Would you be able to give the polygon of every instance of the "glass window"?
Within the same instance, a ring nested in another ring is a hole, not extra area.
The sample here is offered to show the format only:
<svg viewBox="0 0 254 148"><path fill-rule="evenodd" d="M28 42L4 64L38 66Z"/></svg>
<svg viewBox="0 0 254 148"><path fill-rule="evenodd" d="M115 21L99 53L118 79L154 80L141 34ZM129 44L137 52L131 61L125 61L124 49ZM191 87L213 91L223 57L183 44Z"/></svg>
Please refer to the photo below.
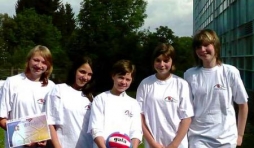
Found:
<svg viewBox="0 0 254 148"><path fill-rule="evenodd" d="M253 67L253 62L254 62L253 57L247 57L245 58L245 62L246 64L245 64L245 67L247 70L252 70L252 67ZM252 60L253 60L253 61Z"/></svg>
<svg viewBox="0 0 254 148"><path fill-rule="evenodd" d="M225 0L223 4L223 9L224 11L227 7L227 1Z"/></svg>
<svg viewBox="0 0 254 148"><path fill-rule="evenodd" d="M242 69L244 69L244 61L243 57L239 57L238 60L238 67Z"/></svg>
<svg viewBox="0 0 254 148"><path fill-rule="evenodd" d="M246 55L252 55L253 53L253 49L254 51L252 44L253 46L253 40L252 42L253 36L250 36L246 38Z"/></svg>
<svg viewBox="0 0 254 148"><path fill-rule="evenodd" d="M253 89L253 80L252 73L254 73L250 71L246 71L245 74L245 78L244 82L246 89Z"/></svg>
<svg viewBox="0 0 254 148"><path fill-rule="evenodd" d="M254 19L253 9L254 3L254 1L252 0L247 0L246 4L247 2L247 21L250 21Z"/></svg>
<svg viewBox="0 0 254 148"><path fill-rule="evenodd" d="M246 23L246 0L240 0L239 3L240 1L240 6L238 7L240 7L239 11L240 9L239 13L240 17L239 15L240 20L239 18L240 22L239 21L240 24L239 25Z"/></svg>

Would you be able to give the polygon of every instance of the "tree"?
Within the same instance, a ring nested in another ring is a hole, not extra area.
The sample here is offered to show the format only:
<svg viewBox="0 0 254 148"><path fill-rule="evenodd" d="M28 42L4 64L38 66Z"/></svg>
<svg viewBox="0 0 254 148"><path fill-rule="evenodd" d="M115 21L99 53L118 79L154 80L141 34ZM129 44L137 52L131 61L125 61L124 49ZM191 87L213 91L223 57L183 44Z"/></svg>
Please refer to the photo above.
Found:
<svg viewBox="0 0 254 148"><path fill-rule="evenodd" d="M176 43L174 48L176 49L176 61L177 75L183 77L183 73L189 68L193 66L195 62L193 54L192 45L192 38L190 37L179 37L181 38L177 38Z"/></svg>
<svg viewBox="0 0 254 148"><path fill-rule="evenodd" d="M15 10L16 8L16 14L18 14L22 12L27 9L31 9L31 8L35 10L37 14L51 16L57 11L61 4L61 0L18 0L16 4Z"/></svg>
<svg viewBox="0 0 254 148"><path fill-rule="evenodd" d="M122 1L116 0L84 0L81 5L81 8L78 16L79 36L80 51L87 52L84 49L91 53L95 53L99 54L104 55L112 50L112 44L116 44L120 45L119 41L125 36L141 27L143 23L146 16L144 13L145 12L146 2L143 0L120 0Z"/></svg>
<svg viewBox="0 0 254 148"><path fill-rule="evenodd" d="M28 9L34 9L36 13L40 15L44 15L52 17L52 22L54 26L56 26L61 33L62 38L61 39L61 44L63 49L66 49L70 41L70 39L74 30L76 26L75 22L74 13L72 9L70 4L66 3L64 6L61 1L62 0L38 0L40 1L34 0L18 0L16 4L16 13L19 14L23 12Z"/></svg>
<svg viewBox="0 0 254 148"><path fill-rule="evenodd" d="M73 45L69 49L69 55L71 55L71 59L74 59L76 55L87 54L95 58L97 62L95 71L99 73L97 80L107 85L109 81L111 81L108 75L105 78L105 73L108 74L112 64L116 61L118 56L124 57L123 56L122 52L126 53L127 51L125 45L132 41L129 37L134 36L139 27L143 26L144 19L146 16L145 12L146 4L145 0L84 0L81 5L81 8L78 17L77 31L75 34ZM137 47L128 48L128 53L132 53ZM108 88L108 85L103 86Z"/></svg>
<svg viewBox="0 0 254 148"><path fill-rule="evenodd" d="M7 15L9 14L0 14L0 65L1 69L6 68L10 66L7 61L8 56L9 58L9 53L7 51L7 44L3 34L4 34L3 26L4 22L10 21L11 23L12 19ZM7 74L1 74L0 80L1 78L2 80L4 76L2 76Z"/></svg>
<svg viewBox="0 0 254 148"><path fill-rule="evenodd" d="M76 28L76 24L74 16L75 15L71 7L71 5L67 3L68 4L62 5L61 5L59 10L58 11L54 13L53 18L53 23L58 29L61 33L62 36L61 40L61 44L64 50L68 48L67 45L70 44L70 40L75 29Z"/></svg>
<svg viewBox="0 0 254 148"><path fill-rule="evenodd" d="M6 52L10 53L10 56L7 61L14 67L23 68L23 62L19 62L24 60L24 58L30 49L39 44L47 46L51 51L54 54L62 53L60 47L60 40L61 36L57 28L53 26L51 17L43 15L38 15L33 9L28 9L19 14L13 18L6 18L2 23L3 40L5 41L7 49Z"/></svg>

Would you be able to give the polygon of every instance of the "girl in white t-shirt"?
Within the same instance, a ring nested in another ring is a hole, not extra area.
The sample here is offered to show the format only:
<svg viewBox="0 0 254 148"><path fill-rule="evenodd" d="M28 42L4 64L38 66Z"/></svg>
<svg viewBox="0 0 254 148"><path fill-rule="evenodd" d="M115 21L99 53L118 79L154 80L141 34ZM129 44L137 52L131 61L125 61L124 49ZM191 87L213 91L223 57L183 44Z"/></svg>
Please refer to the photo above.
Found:
<svg viewBox="0 0 254 148"><path fill-rule="evenodd" d="M47 93L52 89L55 84L49 79L50 74L51 74L53 69L52 62L52 57L50 52L48 48L44 46L38 45L31 50L28 54L26 62L25 72L7 78L1 90L0 104L0 126L6 131L6 121L12 119L16 119L28 116L32 116L36 114L39 114L43 112L44 104L44 99ZM36 143L32 143L26 147L37 145L38 146L46 146L46 141ZM7 141L7 137L5 137L5 148L9 147Z"/></svg>
<svg viewBox="0 0 254 148"><path fill-rule="evenodd" d="M106 140L110 134L116 132L125 133L131 138L132 148L137 148L142 139L142 131L140 113L140 109L138 104L136 100L128 96L125 91L128 89L134 77L135 71L135 66L128 60L120 60L114 64L111 72L111 76L113 81L113 86L111 90L103 92L95 97L93 103L92 102L91 114L89 122L89 127L88 132L92 133L95 143L94 148L106 148Z"/></svg>
<svg viewBox="0 0 254 148"><path fill-rule="evenodd" d="M139 103L141 107L142 125L145 141L145 148L188 148L187 132L189 128L193 114L193 109L190 96L189 91L188 83L183 79L171 73L175 70L174 61L174 48L169 44L160 44L155 48L152 58L153 62L153 66L156 71L156 74L149 76L142 81L139 86L137 90L136 98Z"/></svg>
<svg viewBox="0 0 254 148"><path fill-rule="evenodd" d="M93 140L91 134L87 133L88 123L90 114L91 104L93 99L92 90L92 77L93 73L92 68L92 62L90 58L86 57L82 57L75 60L69 72L66 83L56 85L52 90L46 97L46 111L51 132L52 142L54 148L92 148Z"/></svg>
<svg viewBox="0 0 254 148"><path fill-rule="evenodd" d="M189 69L184 73L184 77L188 82L190 86L193 99L194 110L195 116L193 117L189 132L189 148L234 148L241 145L247 118L248 110L247 100L248 96L245 89L238 70L233 66L222 63L220 55L220 42L218 37L214 31L209 29L204 29L196 34L193 39L193 49L197 66ZM239 112L236 124L236 117L234 107L234 102L238 104Z"/></svg>

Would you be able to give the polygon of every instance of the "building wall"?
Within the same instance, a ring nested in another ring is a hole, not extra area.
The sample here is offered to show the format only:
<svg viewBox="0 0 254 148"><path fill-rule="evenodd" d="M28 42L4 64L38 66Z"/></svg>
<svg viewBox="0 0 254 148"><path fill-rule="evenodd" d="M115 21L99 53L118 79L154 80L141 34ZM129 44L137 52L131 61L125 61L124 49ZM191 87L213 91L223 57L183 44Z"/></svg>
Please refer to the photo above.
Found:
<svg viewBox="0 0 254 148"><path fill-rule="evenodd" d="M193 35L199 30L203 28L209 28L215 30L220 38L222 46L221 54L224 63L230 64L236 66L239 70L242 78L244 82L245 86L248 91L254 91L254 0L193 0Z"/></svg>

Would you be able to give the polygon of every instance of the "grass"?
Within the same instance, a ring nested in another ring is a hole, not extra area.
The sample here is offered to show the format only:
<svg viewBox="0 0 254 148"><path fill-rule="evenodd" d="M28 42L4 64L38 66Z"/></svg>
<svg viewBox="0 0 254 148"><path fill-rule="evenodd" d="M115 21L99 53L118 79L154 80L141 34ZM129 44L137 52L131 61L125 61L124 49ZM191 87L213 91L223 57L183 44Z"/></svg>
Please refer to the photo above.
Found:
<svg viewBox="0 0 254 148"><path fill-rule="evenodd" d="M0 127L0 148L4 148L4 129L3 131Z"/></svg>

